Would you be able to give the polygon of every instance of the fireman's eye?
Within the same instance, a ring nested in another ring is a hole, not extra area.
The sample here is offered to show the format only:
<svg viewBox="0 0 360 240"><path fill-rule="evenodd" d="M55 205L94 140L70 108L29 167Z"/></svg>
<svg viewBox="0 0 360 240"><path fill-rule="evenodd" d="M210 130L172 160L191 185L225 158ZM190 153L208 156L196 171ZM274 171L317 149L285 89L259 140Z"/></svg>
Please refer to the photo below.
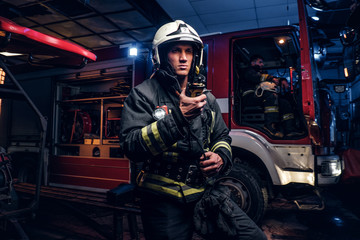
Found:
<svg viewBox="0 0 360 240"><path fill-rule="evenodd" d="M170 51L173 53L181 52L180 51L180 49L176 48L174 48Z"/></svg>

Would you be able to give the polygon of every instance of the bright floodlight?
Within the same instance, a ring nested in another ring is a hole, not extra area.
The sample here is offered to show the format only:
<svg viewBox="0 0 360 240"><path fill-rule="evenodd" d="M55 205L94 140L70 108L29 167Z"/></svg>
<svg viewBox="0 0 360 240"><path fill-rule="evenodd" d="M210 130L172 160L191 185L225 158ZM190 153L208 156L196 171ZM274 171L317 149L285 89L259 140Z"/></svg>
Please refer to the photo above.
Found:
<svg viewBox="0 0 360 240"><path fill-rule="evenodd" d="M317 16L312 16L311 18L315 21L319 21L319 17Z"/></svg>
<svg viewBox="0 0 360 240"><path fill-rule="evenodd" d="M131 47L129 51L129 55L132 56L137 56L137 48L135 47Z"/></svg>

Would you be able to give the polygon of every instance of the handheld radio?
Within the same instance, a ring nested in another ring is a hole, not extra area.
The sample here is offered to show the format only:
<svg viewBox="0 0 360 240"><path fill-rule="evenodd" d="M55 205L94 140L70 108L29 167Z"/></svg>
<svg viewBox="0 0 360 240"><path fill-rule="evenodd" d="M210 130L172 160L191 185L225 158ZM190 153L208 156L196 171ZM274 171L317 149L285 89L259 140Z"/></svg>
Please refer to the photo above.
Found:
<svg viewBox="0 0 360 240"><path fill-rule="evenodd" d="M195 78L189 79L188 85L188 89L190 93L190 97L196 97L202 94L204 91L206 87L206 79L204 75L198 73L200 72L199 68L196 67L196 73L194 77Z"/></svg>

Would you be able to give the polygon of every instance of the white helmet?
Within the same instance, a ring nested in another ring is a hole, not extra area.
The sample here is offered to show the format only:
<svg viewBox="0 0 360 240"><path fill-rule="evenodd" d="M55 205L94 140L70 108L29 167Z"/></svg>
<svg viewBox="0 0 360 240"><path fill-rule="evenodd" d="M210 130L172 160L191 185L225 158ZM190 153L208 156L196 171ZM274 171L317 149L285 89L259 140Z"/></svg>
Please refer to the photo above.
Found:
<svg viewBox="0 0 360 240"><path fill-rule="evenodd" d="M202 64L203 52L203 43L198 34L192 27L181 20L176 20L176 21L168 23L159 28L154 37L152 45L153 51L153 63L155 68L159 68L162 60L163 61L166 59L161 59L165 56L164 53L159 52L159 48L160 48L168 43L177 42L191 42L194 46L194 68L197 74Z"/></svg>

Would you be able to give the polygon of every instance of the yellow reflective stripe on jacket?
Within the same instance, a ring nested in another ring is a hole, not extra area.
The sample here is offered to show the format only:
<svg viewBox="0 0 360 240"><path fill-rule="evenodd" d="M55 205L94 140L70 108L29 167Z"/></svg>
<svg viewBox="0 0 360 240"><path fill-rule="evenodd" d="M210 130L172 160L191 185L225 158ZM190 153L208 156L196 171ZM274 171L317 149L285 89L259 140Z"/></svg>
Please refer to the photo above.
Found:
<svg viewBox="0 0 360 240"><path fill-rule="evenodd" d="M215 124L215 114L217 114L213 111L211 111L211 115L212 119L209 131L207 138L208 138L208 143L209 145L211 141L210 140L211 135L213 132ZM205 148L204 150L206 150Z"/></svg>
<svg viewBox="0 0 360 240"><path fill-rule="evenodd" d="M169 185L171 184L174 186L176 186L190 188L190 189L185 190L185 192L190 193L199 193L203 191L204 191L204 189L203 187L198 189L189 187L189 186L182 182L175 181L169 178L164 177L160 175L148 173L145 173L143 177L144 181L147 178L159 181ZM171 189L169 188L162 186L165 189ZM189 190L194 189L191 191Z"/></svg>
<svg viewBox="0 0 360 240"><path fill-rule="evenodd" d="M179 153L177 152L164 152L162 153L163 159L167 160L171 159L171 162L177 162L179 158Z"/></svg>
<svg viewBox="0 0 360 240"><path fill-rule="evenodd" d="M170 157L176 157L176 159L179 155L179 153L177 152L163 152L163 156Z"/></svg>
<svg viewBox="0 0 360 240"><path fill-rule="evenodd" d="M141 129L142 133L142 137L146 144L149 149L153 155L157 155L159 152L160 151L156 150L157 148L163 150L163 151L166 150L166 146L163 141L158 130L157 126L157 122L154 122L148 126L146 126ZM152 136L155 141L151 141L150 136ZM157 144L157 146L153 145L156 144Z"/></svg>
<svg viewBox="0 0 360 240"><path fill-rule="evenodd" d="M265 106L264 113L270 113L279 112L279 110L277 106L267 106L266 108Z"/></svg>
<svg viewBox="0 0 360 240"><path fill-rule="evenodd" d="M211 111L212 119L210 130L210 133L213 133L214 125L215 127L215 114L217 114L213 111Z"/></svg>
<svg viewBox="0 0 360 240"><path fill-rule="evenodd" d="M149 149L153 155L156 155L158 153L153 146L147 132L147 126L146 126L141 129L142 135L142 137L146 144Z"/></svg>
<svg viewBox="0 0 360 240"><path fill-rule="evenodd" d="M204 192L205 188L206 187L197 188L199 189L195 188L192 188L186 185L185 186L190 188L186 190L183 190L184 195L186 196L194 194L196 194Z"/></svg>
<svg viewBox="0 0 360 240"><path fill-rule="evenodd" d="M222 147L226 148L229 152L233 151L231 150L231 146L226 142L224 141L220 141L216 143L211 149L212 152L214 152L217 148Z"/></svg>
<svg viewBox="0 0 360 240"><path fill-rule="evenodd" d="M151 124L151 129L154 136L156 140L159 145L159 146L163 151L167 149L167 148L162 139L158 130L157 126L157 122L155 122Z"/></svg>
<svg viewBox="0 0 360 240"><path fill-rule="evenodd" d="M175 143L166 150L168 151L175 151L177 148L177 142Z"/></svg>
<svg viewBox="0 0 360 240"><path fill-rule="evenodd" d="M178 190L176 190L169 188L164 187L160 185L155 184L146 182L144 182L139 185L139 186L147 188L154 190L158 192L164 192L170 195L180 198L182 197L182 194L180 190L180 186L178 186Z"/></svg>
<svg viewBox="0 0 360 240"><path fill-rule="evenodd" d="M139 182L139 186L152 189L156 191L160 191L179 198L183 197L183 195L185 196L202 193L205 189L204 187L198 188L193 188L189 186L184 183L175 181L171 179L155 174L146 173L142 176L142 180ZM156 181L160 184L157 184L153 182L147 182L146 179L151 179Z"/></svg>
<svg viewBox="0 0 360 240"><path fill-rule="evenodd" d="M270 74L261 74L261 80L260 78L261 82L262 82L266 80L269 75Z"/></svg>
<svg viewBox="0 0 360 240"><path fill-rule="evenodd" d="M181 186L181 184L185 185L184 183L178 182L173 180L169 178L164 177L160 175L148 173L145 173L144 176L144 178L148 178L163 182L170 184L175 184Z"/></svg>

